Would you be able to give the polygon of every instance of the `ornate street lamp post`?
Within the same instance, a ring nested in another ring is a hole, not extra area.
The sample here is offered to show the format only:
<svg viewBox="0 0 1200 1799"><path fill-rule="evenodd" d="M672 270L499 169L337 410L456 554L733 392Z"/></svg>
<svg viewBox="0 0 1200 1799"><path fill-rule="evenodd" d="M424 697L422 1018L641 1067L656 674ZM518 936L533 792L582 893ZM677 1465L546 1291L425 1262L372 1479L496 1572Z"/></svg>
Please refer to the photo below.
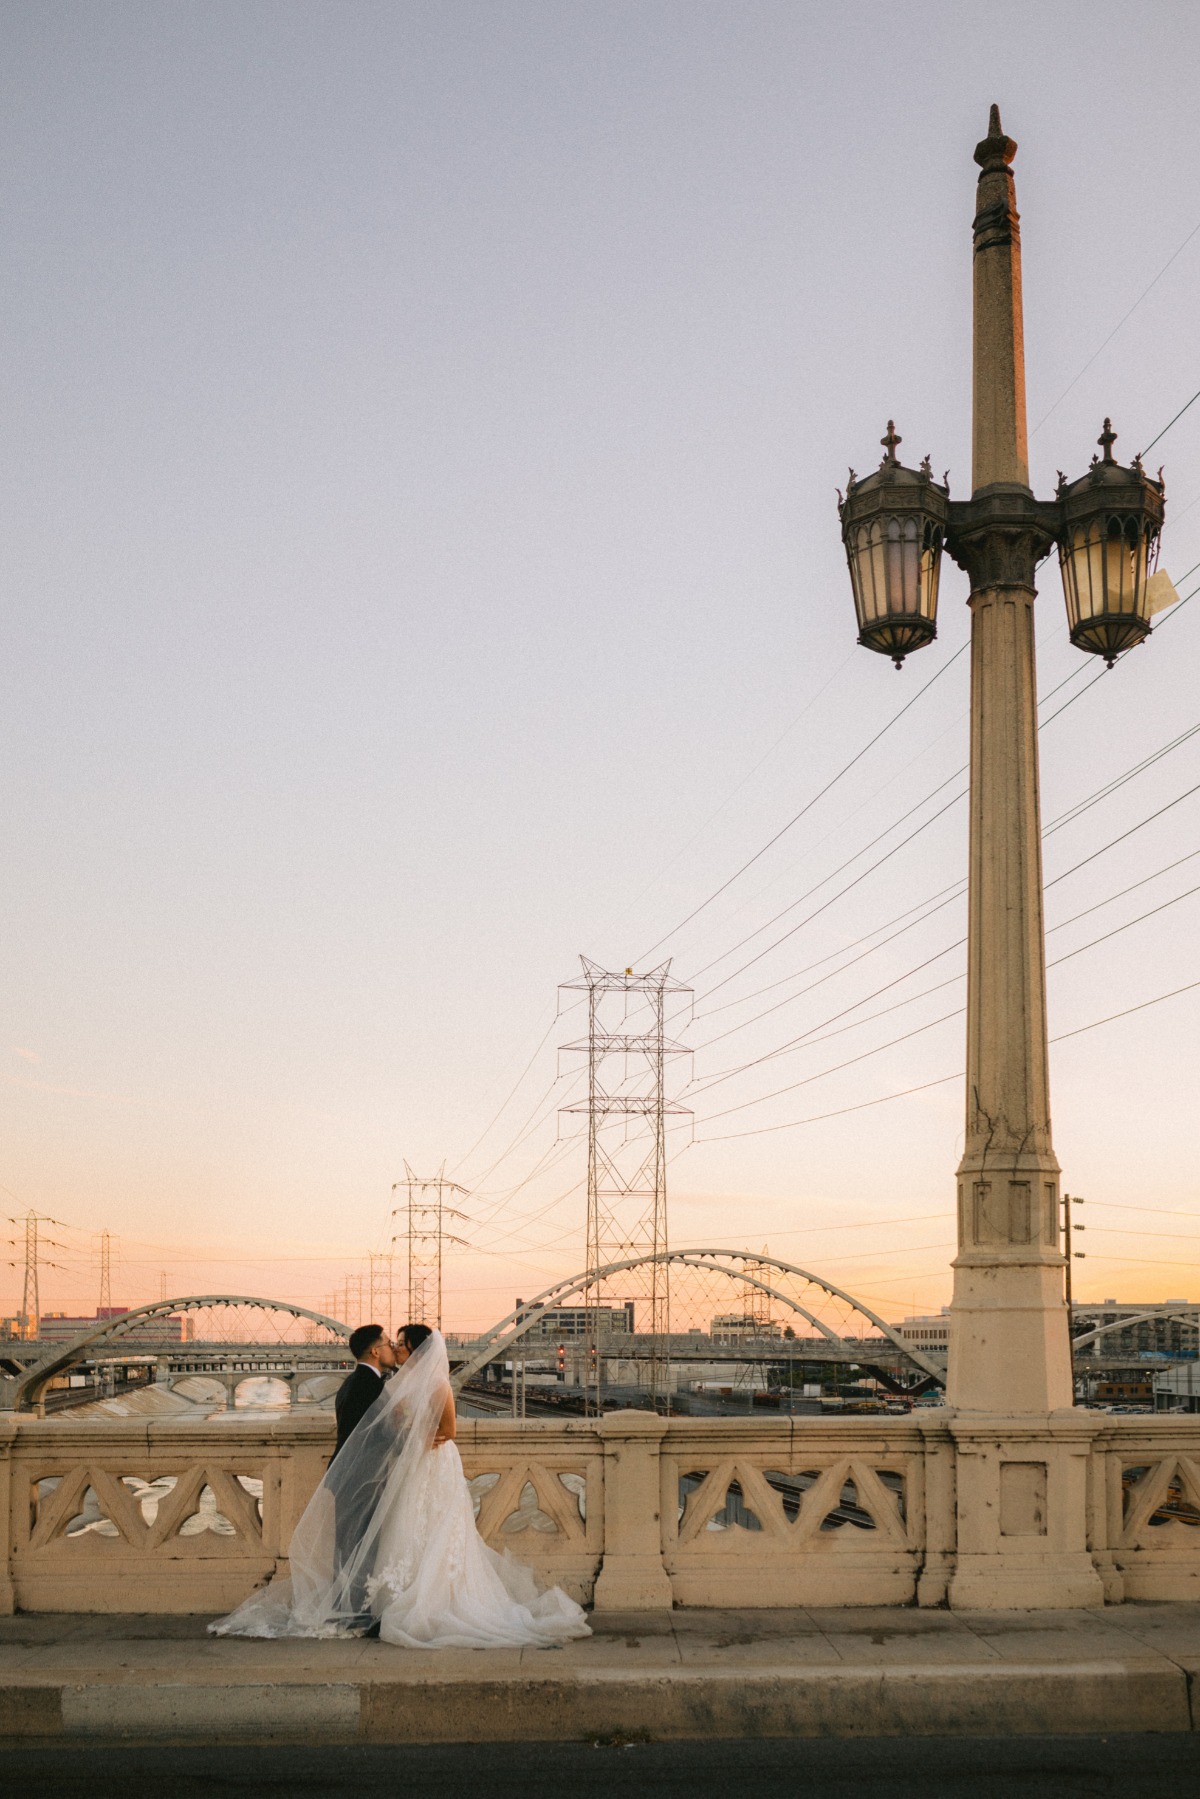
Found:
<svg viewBox="0 0 1200 1799"><path fill-rule="evenodd" d="M1032 1418L1073 1406L1073 1383L1059 1231L1059 1166L1052 1147L1049 1097L1033 612L1036 564L1058 545L1072 643L1111 660L1147 635L1151 608L1147 592L1163 517L1163 483L1114 461L1109 420L1088 473L1044 502L1033 497L1028 481L1019 228L1011 169L1016 150L992 107L988 135L974 153L980 168L974 234L973 496L957 503L932 477L928 458L917 472L900 466L890 422L880 470L860 481L852 475L840 509L862 644L901 660L935 636L939 557L943 545L969 575L972 622L966 1133L958 1177L958 1231L947 1398L957 1412ZM1033 1518L1042 1462L1031 1458L1024 1468ZM1024 1493L1014 1474L1007 1487Z"/></svg>

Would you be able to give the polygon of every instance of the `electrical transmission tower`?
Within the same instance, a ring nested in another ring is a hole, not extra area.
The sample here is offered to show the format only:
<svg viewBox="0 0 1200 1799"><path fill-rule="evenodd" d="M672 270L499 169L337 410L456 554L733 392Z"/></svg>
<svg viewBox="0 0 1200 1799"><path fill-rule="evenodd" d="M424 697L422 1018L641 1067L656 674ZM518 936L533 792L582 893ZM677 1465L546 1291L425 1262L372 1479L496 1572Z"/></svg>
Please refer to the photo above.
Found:
<svg viewBox="0 0 1200 1799"><path fill-rule="evenodd" d="M24 1279L22 1305L18 1318L18 1331L21 1337L35 1340L39 1334L40 1322L39 1268L42 1243L38 1228L41 1223L60 1225L60 1221L32 1209L23 1216L10 1218L8 1222L24 1225ZM54 1247L64 1247L58 1243L54 1243Z"/></svg>
<svg viewBox="0 0 1200 1799"><path fill-rule="evenodd" d="M442 1328L442 1286L444 1246L449 1243L465 1247L465 1240L446 1231L446 1220L465 1221L466 1213L446 1203L446 1194L468 1196L465 1188L445 1178L444 1166L434 1178L418 1177L406 1162L404 1179L393 1184L392 1192L405 1189L405 1201L393 1210L392 1218L401 1222L401 1229L391 1240L404 1246L406 1269L407 1322L422 1322Z"/></svg>
<svg viewBox="0 0 1200 1799"><path fill-rule="evenodd" d="M97 1314L97 1318L111 1315L112 1307L111 1284L111 1234L106 1230L100 1233L99 1255L100 1269L100 1287Z"/></svg>
<svg viewBox="0 0 1200 1799"><path fill-rule="evenodd" d="M604 1347L629 1299L633 1299L633 1330L643 1338L651 1403L669 1403L670 1292L668 1264L666 1119L671 1115L691 1116L687 1109L666 1102L664 1071L667 1057L691 1052L665 1036L667 995L690 996L691 990L669 977L670 960L645 973L605 971L582 956L582 978L563 987L588 994L587 1038L561 1046L566 1051L588 1054L588 1100L562 1109L588 1116L586 1264L589 1271L636 1257L651 1257L642 1267L607 1282L590 1280L584 1293L588 1407L600 1411Z"/></svg>
<svg viewBox="0 0 1200 1799"><path fill-rule="evenodd" d="M393 1334L393 1254L389 1252L370 1252L368 1256L369 1268L370 1320L384 1324L389 1340Z"/></svg>
<svg viewBox="0 0 1200 1799"><path fill-rule="evenodd" d="M24 1280L21 1323L24 1334L29 1338L37 1338L40 1326L39 1270L38 1259L38 1225L42 1220L32 1209L25 1217L25 1255Z"/></svg>
<svg viewBox="0 0 1200 1799"><path fill-rule="evenodd" d="M771 1282L774 1271L768 1261L750 1260L744 1263L745 1274L748 1278L744 1281L744 1313L753 1324L758 1335L762 1336L768 1333L772 1320L771 1314L772 1304L771 1295L758 1282ZM762 1256L767 1257L769 1252L765 1244Z"/></svg>

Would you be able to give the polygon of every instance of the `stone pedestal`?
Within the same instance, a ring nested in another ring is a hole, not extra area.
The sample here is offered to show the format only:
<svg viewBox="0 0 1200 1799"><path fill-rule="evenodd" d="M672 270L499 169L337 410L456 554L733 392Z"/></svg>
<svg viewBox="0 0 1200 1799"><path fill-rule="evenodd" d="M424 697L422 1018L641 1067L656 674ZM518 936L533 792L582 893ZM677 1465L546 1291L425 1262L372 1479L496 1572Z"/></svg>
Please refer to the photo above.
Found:
<svg viewBox="0 0 1200 1799"><path fill-rule="evenodd" d="M1104 1603L1103 1586L1089 1552L1087 1534L1088 1457L1102 1420L1066 1409L1036 1417L989 1417L979 1414L951 1416L948 1423L956 1448L956 1556L948 1591L949 1604L956 1609L1029 1609L1097 1607Z"/></svg>
<svg viewBox="0 0 1200 1799"><path fill-rule="evenodd" d="M665 1419L641 1411L621 1411L605 1415L597 1424L604 1441L604 1559L594 1587L594 1609L598 1612L635 1612L670 1611L673 1603L672 1585L663 1565L661 1539L661 1441L668 1427Z"/></svg>

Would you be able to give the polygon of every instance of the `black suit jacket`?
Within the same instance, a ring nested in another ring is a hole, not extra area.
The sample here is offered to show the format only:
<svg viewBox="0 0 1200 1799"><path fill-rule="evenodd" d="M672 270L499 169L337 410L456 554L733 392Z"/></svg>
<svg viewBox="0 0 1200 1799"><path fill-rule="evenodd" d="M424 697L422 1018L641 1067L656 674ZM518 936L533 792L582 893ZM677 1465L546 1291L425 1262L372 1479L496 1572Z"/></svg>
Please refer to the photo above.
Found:
<svg viewBox="0 0 1200 1799"><path fill-rule="evenodd" d="M352 1432L383 1390L384 1380L371 1366L359 1363L342 1384L335 1397L335 1412L337 1423L337 1438L334 1457L339 1453Z"/></svg>

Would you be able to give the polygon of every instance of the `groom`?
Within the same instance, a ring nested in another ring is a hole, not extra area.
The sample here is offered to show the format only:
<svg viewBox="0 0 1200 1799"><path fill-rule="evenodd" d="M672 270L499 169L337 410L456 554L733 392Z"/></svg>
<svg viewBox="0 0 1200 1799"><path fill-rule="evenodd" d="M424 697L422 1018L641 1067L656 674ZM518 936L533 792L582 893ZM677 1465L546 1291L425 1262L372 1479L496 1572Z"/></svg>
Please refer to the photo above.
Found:
<svg viewBox="0 0 1200 1799"><path fill-rule="evenodd" d="M331 1468L351 1435L381 1394L386 1375L397 1367L396 1351L379 1324L366 1324L352 1332L348 1343L357 1365L342 1384L334 1398L338 1437L330 1464ZM363 1477L350 1482L334 1481L335 1547L337 1566L345 1568L362 1539L378 1496L378 1480L372 1478L372 1470L366 1470ZM361 1570L353 1577L345 1597L367 1634L377 1634L379 1624L370 1617L365 1581L366 1569Z"/></svg>
<svg viewBox="0 0 1200 1799"><path fill-rule="evenodd" d="M331 1461L343 1448L351 1433L380 1394L386 1374L397 1367L396 1351L379 1324L366 1324L357 1328L349 1337L349 1348L356 1361L355 1368L342 1384L335 1397L335 1412L337 1423L337 1440Z"/></svg>

